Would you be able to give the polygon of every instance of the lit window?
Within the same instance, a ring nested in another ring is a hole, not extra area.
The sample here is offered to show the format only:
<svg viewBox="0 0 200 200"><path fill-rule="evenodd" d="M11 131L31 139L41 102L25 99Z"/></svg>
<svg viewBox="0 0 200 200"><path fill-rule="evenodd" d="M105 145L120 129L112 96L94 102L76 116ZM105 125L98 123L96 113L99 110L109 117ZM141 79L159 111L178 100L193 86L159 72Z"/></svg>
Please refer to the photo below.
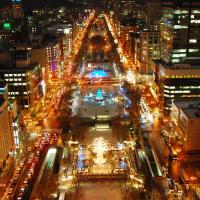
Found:
<svg viewBox="0 0 200 200"><path fill-rule="evenodd" d="M196 49L189 49L189 52L198 52L200 50Z"/></svg>
<svg viewBox="0 0 200 200"><path fill-rule="evenodd" d="M191 39L190 38L189 43L197 43L197 39Z"/></svg>
<svg viewBox="0 0 200 200"><path fill-rule="evenodd" d="M174 25L174 29L181 29L181 25Z"/></svg>
<svg viewBox="0 0 200 200"><path fill-rule="evenodd" d="M174 63L178 63L179 61L179 59L172 59L173 64Z"/></svg>
<svg viewBox="0 0 200 200"><path fill-rule="evenodd" d="M199 24L200 22L200 20L191 20L191 23L194 23Z"/></svg>
<svg viewBox="0 0 200 200"><path fill-rule="evenodd" d="M192 10L192 13L197 14L199 14L200 12L200 10Z"/></svg>

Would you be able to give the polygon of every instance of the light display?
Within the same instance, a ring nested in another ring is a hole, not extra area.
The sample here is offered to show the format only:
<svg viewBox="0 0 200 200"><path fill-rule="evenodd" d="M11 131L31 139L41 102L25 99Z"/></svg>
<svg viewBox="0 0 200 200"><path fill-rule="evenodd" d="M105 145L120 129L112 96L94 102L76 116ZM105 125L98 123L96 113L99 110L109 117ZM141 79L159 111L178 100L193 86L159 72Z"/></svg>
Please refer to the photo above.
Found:
<svg viewBox="0 0 200 200"><path fill-rule="evenodd" d="M77 166L79 173L83 168L83 150L81 145L79 145L78 155L78 159Z"/></svg>
<svg viewBox="0 0 200 200"><path fill-rule="evenodd" d="M93 152L96 153L96 158L94 160L97 165L101 165L106 162L106 158L105 160L104 155L108 149L107 142L108 141L105 141L103 137L98 137L100 138L95 138L93 142Z"/></svg>
<svg viewBox="0 0 200 200"><path fill-rule="evenodd" d="M96 99L99 100L103 100L104 97L103 96L102 90L99 88L96 93Z"/></svg>
<svg viewBox="0 0 200 200"><path fill-rule="evenodd" d="M123 160L121 160L120 163L120 168L124 169L124 171L127 167L127 165L125 161Z"/></svg>
<svg viewBox="0 0 200 200"><path fill-rule="evenodd" d="M95 69L88 74L88 78L101 78L108 77L109 76L107 72L105 70L99 69Z"/></svg>

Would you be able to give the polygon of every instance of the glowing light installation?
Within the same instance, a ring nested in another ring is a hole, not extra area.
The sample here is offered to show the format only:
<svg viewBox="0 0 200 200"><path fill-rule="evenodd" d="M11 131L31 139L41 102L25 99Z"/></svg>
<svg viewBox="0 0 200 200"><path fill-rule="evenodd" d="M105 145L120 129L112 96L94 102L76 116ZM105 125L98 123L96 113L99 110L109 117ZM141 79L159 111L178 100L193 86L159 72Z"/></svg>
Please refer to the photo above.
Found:
<svg viewBox="0 0 200 200"><path fill-rule="evenodd" d="M100 138L95 138L94 142L93 143L93 148L94 146L93 152L96 153L96 158L94 160L97 165L100 165L105 163L106 161L106 159L104 157L104 153L108 150L107 143L102 137L98 137Z"/></svg>
<svg viewBox="0 0 200 200"><path fill-rule="evenodd" d="M96 100L103 100L104 97L103 96L102 90L99 88L96 93Z"/></svg>
<svg viewBox="0 0 200 200"><path fill-rule="evenodd" d="M108 77L108 73L104 70L100 69L95 69L91 71L88 75L89 78L101 78Z"/></svg>
<svg viewBox="0 0 200 200"><path fill-rule="evenodd" d="M83 150L81 145L79 145L78 155L78 159L77 166L79 173L83 168Z"/></svg>
<svg viewBox="0 0 200 200"><path fill-rule="evenodd" d="M125 161L123 160L121 160L120 163L120 168L124 169L124 171L127 167L127 165Z"/></svg>

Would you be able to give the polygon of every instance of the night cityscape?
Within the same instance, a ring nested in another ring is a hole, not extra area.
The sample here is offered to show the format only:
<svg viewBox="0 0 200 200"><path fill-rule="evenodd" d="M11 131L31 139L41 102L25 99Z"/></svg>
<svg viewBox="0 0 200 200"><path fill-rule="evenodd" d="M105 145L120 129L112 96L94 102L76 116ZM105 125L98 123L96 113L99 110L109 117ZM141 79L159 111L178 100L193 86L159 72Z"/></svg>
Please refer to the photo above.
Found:
<svg viewBox="0 0 200 200"><path fill-rule="evenodd" d="M200 134L200 85L200 0L12 0L0 0L0 200L200 200Z"/></svg>

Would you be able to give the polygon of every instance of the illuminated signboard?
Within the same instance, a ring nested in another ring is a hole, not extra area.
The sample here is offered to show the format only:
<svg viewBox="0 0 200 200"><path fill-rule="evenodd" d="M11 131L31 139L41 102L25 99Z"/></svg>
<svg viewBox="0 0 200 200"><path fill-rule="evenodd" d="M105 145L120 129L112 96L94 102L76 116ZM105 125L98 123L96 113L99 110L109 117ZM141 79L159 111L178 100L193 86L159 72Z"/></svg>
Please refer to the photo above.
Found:
<svg viewBox="0 0 200 200"><path fill-rule="evenodd" d="M3 24L3 28L6 29L11 29L11 24L7 22L6 22L4 23Z"/></svg>

